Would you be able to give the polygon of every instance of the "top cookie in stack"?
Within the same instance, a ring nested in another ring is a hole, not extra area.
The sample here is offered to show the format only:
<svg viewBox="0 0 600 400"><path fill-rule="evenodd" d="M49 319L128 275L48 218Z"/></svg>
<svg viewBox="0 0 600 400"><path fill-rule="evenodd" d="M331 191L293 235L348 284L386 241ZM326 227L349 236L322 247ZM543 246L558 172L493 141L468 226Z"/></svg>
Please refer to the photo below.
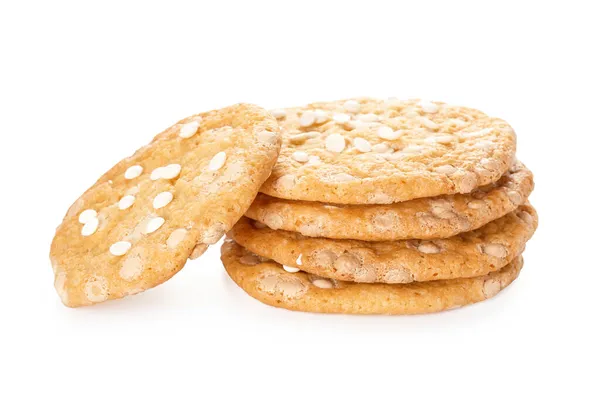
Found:
<svg viewBox="0 0 600 400"><path fill-rule="evenodd" d="M269 304L296 310L326 312L405 314L438 311L482 300L496 293L516 277L521 266L520 254L537 226L537 216L526 200L533 188L532 172L515 159L516 137L510 124L473 109L429 101L358 98L272 111L283 130L283 144L278 162L246 215L257 222L242 219L228 235L246 250L231 244L224 246L223 261L231 277L251 295Z"/></svg>
<svg viewBox="0 0 600 400"><path fill-rule="evenodd" d="M315 103L305 107L273 111L285 134L281 155L271 175L260 191L277 198L345 204L389 204L419 198L470 192L477 188L496 182L513 165L516 148L516 139L513 129L503 120L490 117L474 109L430 102L389 100L358 99L325 103Z"/></svg>

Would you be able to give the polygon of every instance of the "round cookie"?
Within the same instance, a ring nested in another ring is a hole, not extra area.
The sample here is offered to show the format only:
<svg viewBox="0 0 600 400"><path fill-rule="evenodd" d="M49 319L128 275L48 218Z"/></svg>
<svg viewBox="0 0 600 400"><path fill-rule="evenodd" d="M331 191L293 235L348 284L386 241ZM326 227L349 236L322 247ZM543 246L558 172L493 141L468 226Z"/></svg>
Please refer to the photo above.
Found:
<svg viewBox="0 0 600 400"><path fill-rule="evenodd" d="M357 282L407 283L415 281L428 281L481 276L500 269L524 250L526 242L531 238L537 226L537 214L530 205L523 205L517 210L474 231L466 232L450 238L429 241L421 240L410 240L374 242L305 237L297 233L258 227L247 218L242 218L227 235L251 252L283 264L288 268L301 270L329 278Z"/></svg>
<svg viewBox="0 0 600 400"><path fill-rule="evenodd" d="M517 162L500 180L469 193L417 199L386 205L350 205L330 204L282 199L260 193L246 213L248 217L265 224L272 229L281 229L298 233L310 237L324 237L336 239L352 239L370 241L447 238L460 233L476 229L515 210L518 206L524 203L533 189L533 175L522 163Z"/></svg>
<svg viewBox="0 0 600 400"><path fill-rule="evenodd" d="M513 165L516 147L514 130L503 120L490 117L477 110L435 102L412 100L405 101L359 98L348 100L316 103L303 107L272 111L282 127L284 140L281 154L272 174L260 191L277 198L345 204L388 204L417 198L470 192L477 188L497 181Z"/></svg>
<svg viewBox="0 0 600 400"><path fill-rule="evenodd" d="M155 137L152 142L117 164L105 174L72 205L58 228L51 246L50 256L55 276L55 287L64 304L71 307L82 306L122 297L151 288L167 280L182 268L192 251L199 255L211 244L216 243L246 211L276 161L281 144L281 134L276 121L268 112L254 105L238 104L224 109L198 114L180 121Z"/></svg>
<svg viewBox="0 0 600 400"><path fill-rule="evenodd" d="M408 284L397 284L357 283L338 281L320 277L303 272L293 273L286 272L281 265L273 261L262 260L233 242L225 242L221 250L222 254L221 258L227 272L234 282L251 296L268 305L298 311L325 313L366 314L422 314L447 310L478 302L494 296L516 279L523 265L522 256L518 257L500 270L485 276L428 282L416 282Z"/></svg>

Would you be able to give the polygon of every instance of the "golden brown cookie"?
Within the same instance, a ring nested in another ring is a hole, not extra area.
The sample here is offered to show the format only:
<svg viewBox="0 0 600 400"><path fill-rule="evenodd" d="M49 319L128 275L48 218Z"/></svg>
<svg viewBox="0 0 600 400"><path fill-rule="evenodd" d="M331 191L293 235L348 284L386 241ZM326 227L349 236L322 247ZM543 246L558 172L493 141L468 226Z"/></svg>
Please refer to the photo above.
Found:
<svg viewBox="0 0 600 400"><path fill-rule="evenodd" d="M71 307L87 305L121 297L151 288L167 280L182 268L193 249L198 256L210 244L214 244L245 212L269 174L277 158L281 143L280 131L276 121L268 112L254 105L238 104L224 109L198 114L180 121L155 137L152 142L117 164L105 174L72 205L56 232L50 254L55 277L55 286L64 304Z"/></svg>
<svg viewBox="0 0 600 400"><path fill-rule="evenodd" d="M516 279L523 265L521 255L498 271L479 277L404 284L352 283L323 278L303 272L293 273L286 272L281 265L273 261L265 261L233 242L226 241L222 247L222 261L227 272L234 282L251 296L268 305L298 311L325 313L368 314L423 314L452 309L481 301L494 296Z"/></svg>
<svg viewBox="0 0 600 400"><path fill-rule="evenodd" d="M307 106L273 111L283 129L284 141L280 156L272 174L260 191L277 198L344 204L387 204L419 198L459 193L469 193L478 187L490 184L498 180L514 162L516 143L514 131L506 122L470 108L448 105L440 102L387 100L361 98L311 104Z"/></svg>
<svg viewBox="0 0 600 400"><path fill-rule="evenodd" d="M272 229L281 229L300 233L305 236L375 241L446 238L464 232L476 229L515 210L518 206L524 203L533 189L533 175L522 163L517 162L499 181L477 189L469 194L459 194L418 199L387 205L345 205L289 200L259 194L246 213L248 217L265 224Z"/></svg>
<svg viewBox="0 0 600 400"><path fill-rule="evenodd" d="M481 276L500 269L524 250L526 242L531 238L537 226L537 214L530 205L523 205L517 210L476 230L448 238L429 241L421 240L410 240L374 242L305 237L297 233L258 227L247 218L242 218L227 235L253 253L282 264L291 270L298 269L329 278L348 281L363 282L404 283Z"/></svg>

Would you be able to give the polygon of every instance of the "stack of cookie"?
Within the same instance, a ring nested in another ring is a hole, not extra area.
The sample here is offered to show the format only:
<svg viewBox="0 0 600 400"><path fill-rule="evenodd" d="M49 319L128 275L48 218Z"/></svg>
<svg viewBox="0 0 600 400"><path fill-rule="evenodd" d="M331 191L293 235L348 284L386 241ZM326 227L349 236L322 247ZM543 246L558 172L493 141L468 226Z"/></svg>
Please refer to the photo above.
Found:
<svg viewBox="0 0 600 400"><path fill-rule="evenodd" d="M233 280L251 295L268 304L295 310L322 312L408 314L441 311L490 298L516 278L522 266L521 252L537 226L537 213L526 201L534 186L531 172L515 159L516 137L508 123L471 109L436 102L356 99L269 112L248 103L197 114L179 121L106 172L69 208L53 239L50 255L57 291L64 304L71 307L85 306L138 293L167 281L184 266L188 258L196 258L229 231L229 236L222 248L222 261Z"/></svg>
<svg viewBox="0 0 600 400"><path fill-rule="evenodd" d="M441 311L477 302L495 295L515 279L523 265L521 254L537 226L537 216L527 199L533 188L533 177L530 171L515 158L516 138L512 128L503 120L490 117L477 110L435 102L365 99L361 98L272 111L282 129L283 144L277 164L244 217L234 226L222 248L222 260L230 277L250 295L269 305L300 311L369 314L413 314Z"/></svg>

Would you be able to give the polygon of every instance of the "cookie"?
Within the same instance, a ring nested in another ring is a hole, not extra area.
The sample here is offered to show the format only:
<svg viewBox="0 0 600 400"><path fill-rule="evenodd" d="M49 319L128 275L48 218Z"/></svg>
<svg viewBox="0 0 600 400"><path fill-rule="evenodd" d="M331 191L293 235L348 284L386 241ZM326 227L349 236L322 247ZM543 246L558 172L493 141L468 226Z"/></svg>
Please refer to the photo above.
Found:
<svg viewBox="0 0 600 400"><path fill-rule="evenodd" d="M343 204L389 204L418 198L460 193L469 193L476 188L495 182L513 165L516 147L515 132L506 122L470 108L448 105L440 102L387 100L361 98L311 104L307 106L273 111L283 130L284 140L281 154L271 176L263 186L261 192L277 198Z"/></svg>
<svg viewBox="0 0 600 400"><path fill-rule="evenodd" d="M167 280L182 268L192 251L199 255L211 244L216 243L246 211L274 165L281 145L281 135L276 121L268 112L254 105L239 104L224 109L203 113L184 119L156 136L152 142L117 164L105 174L72 205L58 228L51 246L50 256L55 276L55 286L64 304L71 307L83 306L118 298L151 288Z"/></svg>
<svg viewBox="0 0 600 400"><path fill-rule="evenodd" d="M290 273L284 270L281 265L273 261L265 261L233 242L225 242L222 247L222 261L227 272L234 282L251 296L268 305L298 311L325 313L368 314L423 314L452 309L481 301L494 296L516 279L523 265L521 255L498 271L478 277L405 284L356 283L333 280L302 272Z"/></svg>
<svg viewBox="0 0 600 400"><path fill-rule="evenodd" d="M374 242L306 237L296 233L256 226L247 218L242 218L229 233L229 237L252 252L282 264L288 268L297 269L333 279L360 282L404 283L481 276L500 269L524 250L525 244L532 236L537 226L537 216L532 206L524 205L517 210L474 231L467 232L445 239L431 240L409 240Z"/></svg>
<svg viewBox="0 0 600 400"><path fill-rule="evenodd" d="M471 193L416 199L388 205L342 205L280 199L260 193L246 213L248 217L265 224L272 229L281 229L300 233L305 236L372 241L381 241L411 239L427 239L446 238L464 232L476 229L515 210L518 206L524 203L533 189L533 174L522 164L517 162L498 182L477 189Z"/></svg>

